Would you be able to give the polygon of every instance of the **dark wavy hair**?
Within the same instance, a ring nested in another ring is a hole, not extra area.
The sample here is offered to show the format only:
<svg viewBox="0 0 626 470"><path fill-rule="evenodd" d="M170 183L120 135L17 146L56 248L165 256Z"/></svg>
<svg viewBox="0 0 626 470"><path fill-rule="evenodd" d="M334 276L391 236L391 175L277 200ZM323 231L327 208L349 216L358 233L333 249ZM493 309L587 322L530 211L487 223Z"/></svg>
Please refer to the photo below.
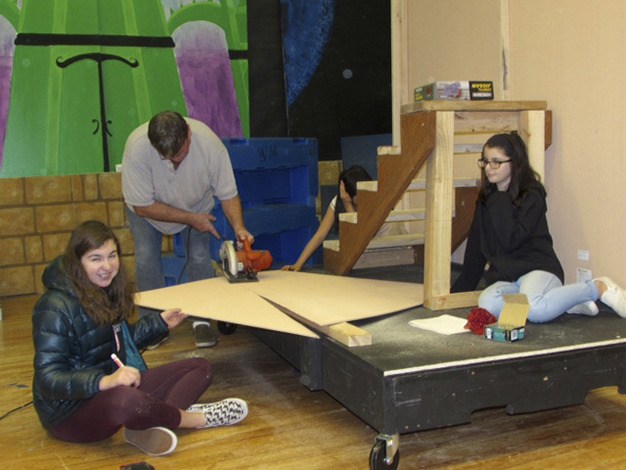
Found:
<svg viewBox="0 0 626 470"><path fill-rule="evenodd" d="M511 161L511 179L507 191L514 205L520 206L526 193L531 189L537 189L545 198L546 194L546 190L541 182L539 174L531 167L529 160L525 143L516 132L496 134L489 138L484 145L482 151L482 158L485 158L485 149L490 148L499 148ZM484 202L488 195L497 190L497 186L489 182L484 171L482 171L480 189L478 198L480 202Z"/></svg>
<svg viewBox="0 0 626 470"><path fill-rule="evenodd" d="M352 200L354 206L357 207L354 199L357 193L357 183L360 181L371 181L372 178L362 165L354 165L340 173L337 188L337 198L335 210L335 220L338 221L338 215L346 210L340 195L340 186L343 181L344 184L344 188Z"/></svg>
<svg viewBox="0 0 626 470"><path fill-rule="evenodd" d="M164 159L169 159L175 156L182 148L188 136L189 131L189 127L185 119L178 112L172 111L164 111L155 115L150 121L148 127L148 137L151 144Z"/></svg>
<svg viewBox="0 0 626 470"><path fill-rule="evenodd" d="M99 221L91 220L82 223L74 229L67 244L61 267L68 276L74 288L76 294L82 306L89 316L100 326L111 325L132 316L134 305L134 286L129 280L124 266L120 259L119 271L108 287L102 288L93 284L89 279L81 263L81 258L88 252L101 247L109 240L113 240L116 246L118 258L121 254L120 243L113 231L106 225Z"/></svg>

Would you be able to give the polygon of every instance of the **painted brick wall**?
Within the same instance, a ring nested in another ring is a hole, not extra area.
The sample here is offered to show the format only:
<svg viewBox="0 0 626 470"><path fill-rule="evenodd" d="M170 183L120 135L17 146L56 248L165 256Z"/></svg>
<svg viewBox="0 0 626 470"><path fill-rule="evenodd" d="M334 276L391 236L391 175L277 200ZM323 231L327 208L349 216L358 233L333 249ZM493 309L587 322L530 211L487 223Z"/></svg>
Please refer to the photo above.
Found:
<svg viewBox="0 0 626 470"><path fill-rule="evenodd" d="M113 228L122 245L122 260L128 269L130 276L134 278L134 254L132 238L125 215L121 186L121 173L103 173L96 174L18 178L0 178L0 298L7 297L43 293L44 289L41 280L42 271L54 258L62 253L72 230L81 222L92 219L99 220ZM334 196L342 161L318 161L319 180L321 187L329 187ZM173 237L164 237L163 253L173 252ZM317 213L322 210L320 196L318 191Z"/></svg>
<svg viewBox="0 0 626 470"><path fill-rule="evenodd" d="M0 178L0 298L4 297L42 293L41 274L49 262L62 253L72 230L81 222L92 219L99 220L113 228L122 245L122 260L134 278L134 258L132 237L126 220L121 189L121 173L104 173L97 174L19 178ZM164 239L164 252L172 251L171 236Z"/></svg>

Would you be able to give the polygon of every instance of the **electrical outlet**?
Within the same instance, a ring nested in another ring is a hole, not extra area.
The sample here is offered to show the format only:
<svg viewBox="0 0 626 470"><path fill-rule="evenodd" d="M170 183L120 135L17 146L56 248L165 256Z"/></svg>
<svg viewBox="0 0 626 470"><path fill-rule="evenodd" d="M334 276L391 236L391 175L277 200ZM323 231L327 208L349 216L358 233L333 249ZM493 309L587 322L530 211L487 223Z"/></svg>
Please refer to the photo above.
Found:
<svg viewBox="0 0 626 470"><path fill-rule="evenodd" d="M588 250L584 250L581 249L577 250L577 256L578 260L585 261L589 261L590 257L590 254Z"/></svg>
<svg viewBox="0 0 626 470"><path fill-rule="evenodd" d="M577 267L577 282L584 282L592 280L592 274L591 270L579 267L578 269Z"/></svg>

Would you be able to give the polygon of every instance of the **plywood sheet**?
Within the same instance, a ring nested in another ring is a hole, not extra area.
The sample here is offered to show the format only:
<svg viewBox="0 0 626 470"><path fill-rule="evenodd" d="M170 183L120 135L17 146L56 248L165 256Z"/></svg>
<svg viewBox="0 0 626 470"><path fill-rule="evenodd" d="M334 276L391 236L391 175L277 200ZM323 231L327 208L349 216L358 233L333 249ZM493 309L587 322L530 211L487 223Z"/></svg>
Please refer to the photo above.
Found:
<svg viewBox="0 0 626 470"><path fill-rule="evenodd" d="M249 285L256 293L319 325L327 325L372 317L395 312L418 306L423 303L423 284L364 279L330 275L285 271L265 271L258 274L260 281Z"/></svg>
<svg viewBox="0 0 626 470"><path fill-rule="evenodd" d="M418 306L423 303L423 286L419 284L353 278L330 275L283 271L265 271L258 274L259 282L237 283L230 284L223 276L140 293L135 300L138 305L157 309L178 308L191 315L238 324L312 337L318 337L315 333L271 304L267 299L313 324L324 326L387 314Z"/></svg>
<svg viewBox="0 0 626 470"><path fill-rule="evenodd" d="M162 310L173 308L181 308L183 312L195 316L231 323L261 328L309 337L318 338L316 334L300 323L281 312L242 284L230 284L223 276L206 280L187 283L170 287L137 293L135 301L137 305Z"/></svg>

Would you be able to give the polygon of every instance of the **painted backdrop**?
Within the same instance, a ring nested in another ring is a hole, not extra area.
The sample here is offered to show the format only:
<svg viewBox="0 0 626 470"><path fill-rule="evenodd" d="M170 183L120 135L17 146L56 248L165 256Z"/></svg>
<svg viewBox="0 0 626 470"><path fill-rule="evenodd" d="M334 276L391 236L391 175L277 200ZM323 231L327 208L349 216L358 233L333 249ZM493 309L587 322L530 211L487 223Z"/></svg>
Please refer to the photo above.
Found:
<svg viewBox="0 0 626 470"><path fill-rule="evenodd" d="M207 123L221 137L249 136L246 0L203 1L199 0L83 0L69 3L64 0L0 0L0 176L5 177L91 173L113 170L121 160L126 137L136 127L160 110L173 109Z"/></svg>

